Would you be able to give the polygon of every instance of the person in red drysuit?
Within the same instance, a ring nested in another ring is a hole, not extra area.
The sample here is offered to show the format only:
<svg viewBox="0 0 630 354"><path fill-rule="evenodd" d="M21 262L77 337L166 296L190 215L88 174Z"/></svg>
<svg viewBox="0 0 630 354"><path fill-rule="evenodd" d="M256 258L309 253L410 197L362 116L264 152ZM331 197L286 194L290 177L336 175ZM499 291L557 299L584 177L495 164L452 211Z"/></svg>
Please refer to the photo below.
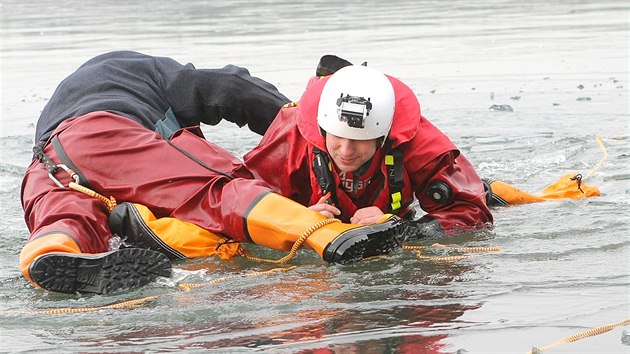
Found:
<svg viewBox="0 0 630 354"><path fill-rule="evenodd" d="M246 69L230 65L220 69L197 69L191 64L182 65L170 58L150 56L136 52L123 51L103 54L86 62L60 84L43 110L37 124L35 154L22 182L21 199L30 236L19 257L20 268L24 276L37 286L51 291L106 294L138 287L171 272L171 259L216 255L227 259L238 253L238 242L249 242L286 251L306 232L310 235L304 243L329 262L346 262L388 252L400 246L404 237L404 221L394 216L385 219L377 227L328 222L325 216L273 192L266 182L256 179L240 161L225 150L205 140L198 125L202 123L213 125L224 119L262 134L287 99L271 84L251 76Z"/></svg>
<svg viewBox="0 0 630 354"><path fill-rule="evenodd" d="M412 203L417 200L426 214L414 222L417 238L451 235L461 232L489 228L494 221L486 202L486 194L483 183L473 167L446 135L428 121L421 113L418 101L411 89L399 80L364 65L357 66L335 56L323 56L315 77L311 79L299 102L286 105L279 112L258 146L244 156L244 162L254 175L270 184L275 191L327 216L358 224L374 223L387 213L394 213L407 218L413 217Z"/></svg>

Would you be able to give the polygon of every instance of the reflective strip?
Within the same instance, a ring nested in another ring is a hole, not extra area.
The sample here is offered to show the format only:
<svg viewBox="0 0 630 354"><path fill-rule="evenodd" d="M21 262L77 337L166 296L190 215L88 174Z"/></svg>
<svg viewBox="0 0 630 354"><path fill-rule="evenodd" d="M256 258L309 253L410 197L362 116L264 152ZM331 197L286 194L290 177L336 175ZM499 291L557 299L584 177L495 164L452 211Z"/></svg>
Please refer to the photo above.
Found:
<svg viewBox="0 0 630 354"><path fill-rule="evenodd" d="M395 165L394 164L394 156L389 154L385 156L385 164L391 166Z"/></svg>
<svg viewBox="0 0 630 354"><path fill-rule="evenodd" d="M391 202L392 211L394 211L400 209L401 205L401 201L402 197L401 192L395 192L397 193L392 193L391 196L392 204Z"/></svg>

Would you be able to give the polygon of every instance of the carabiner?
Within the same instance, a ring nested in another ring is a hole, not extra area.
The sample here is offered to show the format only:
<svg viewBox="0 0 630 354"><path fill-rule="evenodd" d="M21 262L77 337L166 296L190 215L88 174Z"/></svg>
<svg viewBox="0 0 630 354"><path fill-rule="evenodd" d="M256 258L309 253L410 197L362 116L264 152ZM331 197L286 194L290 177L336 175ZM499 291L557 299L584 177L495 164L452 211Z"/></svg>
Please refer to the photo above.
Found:
<svg viewBox="0 0 630 354"><path fill-rule="evenodd" d="M49 172L48 175L51 180L58 186L61 188L65 188L66 187L62 185L64 184L62 184L55 178L53 174Z"/></svg>
<svg viewBox="0 0 630 354"><path fill-rule="evenodd" d="M59 165L55 165L55 172L59 168L63 169L72 179L74 179L75 183L80 184L79 182L80 180L78 174L73 171L73 170L69 168L64 164L57 164ZM48 175L51 180L58 186L61 188L65 188L62 183L58 181L55 177L52 172L49 172Z"/></svg>

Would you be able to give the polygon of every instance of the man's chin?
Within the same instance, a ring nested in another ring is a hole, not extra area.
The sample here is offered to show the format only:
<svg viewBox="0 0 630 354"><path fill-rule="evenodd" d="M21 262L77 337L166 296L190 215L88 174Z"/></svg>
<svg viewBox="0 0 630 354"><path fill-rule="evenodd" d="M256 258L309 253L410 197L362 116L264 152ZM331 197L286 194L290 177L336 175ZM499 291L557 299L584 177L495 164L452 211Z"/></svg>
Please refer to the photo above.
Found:
<svg viewBox="0 0 630 354"><path fill-rule="evenodd" d="M340 172L344 172L348 173L349 172L351 173L355 171L356 169L354 165L341 164L337 163L336 164L337 168Z"/></svg>

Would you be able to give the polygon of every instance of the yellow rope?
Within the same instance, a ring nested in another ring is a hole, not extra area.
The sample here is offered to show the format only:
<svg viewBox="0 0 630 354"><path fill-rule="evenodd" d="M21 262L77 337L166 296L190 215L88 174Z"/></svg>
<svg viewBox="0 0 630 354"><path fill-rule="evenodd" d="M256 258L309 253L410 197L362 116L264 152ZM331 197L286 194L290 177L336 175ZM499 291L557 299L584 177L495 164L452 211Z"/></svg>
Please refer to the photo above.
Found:
<svg viewBox="0 0 630 354"><path fill-rule="evenodd" d="M340 222L340 220L332 218L334 219L326 219L319 222L307 229L296 241L293 245L288 255L276 260L255 257L247 254L243 248L240 247L236 253L252 261L257 261L280 264L285 263L294 258L298 250L301 246L311 234L320 228L328 224L336 222ZM116 199L112 196L108 198L92 190L74 182L70 182L68 187L100 200L105 204L110 213L117 205Z"/></svg>
<svg viewBox="0 0 630 354"><path fill-rule="evenodd" d="M476 256L474 255L469 255L447 256L426 256L419 253L415 256L419 259L426 259L431 261L440 262L453 262L458 261L463 259L472 258Z"/></svg>
<svg viewBox="0 0 630 354"><path fill-rule="evenodd" d="M63 308L48 310L40 310L30 311L30 313L37 314L49 314L47 315L59 314L74 313L89 312L107 309L111 309L130 308L151 300L158 298L160 296L149 296L145 297L119 302L101 306L92 307L70 308Z"/></svg>
<svg viewBox="0 0 630 354"><path fill-rule="evenodd" d="M608 157L608 152L601 138L602 137L596 137L596 141L603 152L603 156L604 155L597 165L593 168L583 180L585 180L589 178L603 165L604 161L606 161Z"/></svg>
<svg viewBox="0 0 630 354"><path fill-rule="evenodd" d="M503 250L498 247L492 247L472 246L466 247L468 246L451 246L438 243L435 243L430 246L416 245L407 245L403 246L403 249L408 250L423 250L429 248L441 248L463 252L475 253L488 252L500 252Z"/></svg>
<svg viewBox="0 0 630 354"><path fill-rule="evenodd" d="M118 302L106 305L93 307L65 308L46 310L33 310L28 312L34 314L54 315L58 314L79 313L90 312L109 309L114 309L131 308L165 295L172 295L175 293L170 293L168 294L150 296ZM181 290L186 291L199 287L224 281L238 277L248 277L268 274L279 271L287 271L297 268L294 266L290 267L282 268L276 268L265 271L257 271L245 274L226 276L214 279L208 282L202 283L189 283L179 284L178 286Z"/></svg>
<svg viewBox="0 0 630 354"><path fill-rule="evenodd" d="M340 222L340 220L332 218L334 219L326 219L319 222L312 226L303 233L293 245L288 255L276 260L256 257L249 255L241 248L239 250L239 254L243 256L249 260L256 261L272 263L280 264L285 263L294 258L298 250L301 246L312 233L316 231L320 228L328 224L336 222Z"/></svg>
<svg viewBox="0 0 630 354"><path fill-rule="evenodd" d="M247 277L268 274L279 271L287 271L297 268L294 266L290 267L284 268L275 268L270 270L264 271L257 271L245 274L237 275L231 275L218 278L212 280L207 282L201 283L184 283L177 286L184 291L189 291L195 288L217 283L227 280L239 277Z"/></svg>
<svg viewBox="0 0 630 354"><path fill-rule="evenodd" d="M562 339L549 345L542 347L533 347L531 351L527 354L540 354L544 351L563 344L578 341L578 340L598 335L605 333L619 326L625 326L630 324L630 318L621 321L613 324L604 325L575 334Z"/></svg>
<svg viewBox="0 0 630 354"><path fill-rule="evenodd" d="M114 197L107 198L92 190L74 182L70 182L68 186L70 188L83 193L87 195L98 199L102 201L106 206L110 212L116 207L117 203Z"/></svg>
<svg viewBox="0 0 630 354"><path fill-rule="evenodd" d="M288 255L276 260L254 257L246 254L242 248L239 248L239 254L250 260L274 263L285 263L294 257L301 246L309 236L320 228L330 223L341 222L337 219L325 219L309 227L296 241L292 247ZM88 312L106 309L122 308L134 306L143 302L157 298L159 296L151 296L102 306L94 307L68 308L55 309L51 310L33 311L33 313L40 314L52 314L73 313ZM100 200L105 204L110 212L111 212L116 205L116 201L114 197L107 198L90 189L73 182L69 182L69 188L73 189ZM189 291L194 288L216 283L244 275L232 275L215 279L205 283L194 283L180 284L179 288L185 291ZM288 271L296 267L289 267L287 268L276 268L266 271L253 272L244 276L252 276L268 274L277 271Z"/></svg>
<svg viewBox="0 0 630 354"><path fill-rule="evenodd" d="M402 248L405 250L414 250L418 251L416 255L417 259L425 259L438 262L443 261L452 262L460 260L474 257L474 255L465 255L443 256L428 256L423 254L423 251L429 248L441 248L454 251L466 253L498 252L502 252L502 249L498 247L487 247L475 246L471 247L459 246L450 246L438 243L436 243L430 246L420 245L404 245Z"/></svg>
<svg viewBox="0 0 630 354"><path fill-rule="evenodd" d="M402 248L406 250L419 250L416 256L420 259L428 259L434 261L455 261L472 257L472 255L464 255L435 257L422 255L422 251L430 247L438 247L467 253L498 252L503 251L498 247L455 247L436 243L431 246L417 246L407 245ZM46 310L35 310L30 312L36 314L54 314L77 313L96 311L108 309L130 308L158 298L160 296L149 296L95 307L65 308ZM250 260L274 263L285 263L294 257L301 246L312 233L325 225L335 222L341 222L337 219L325 219L306 230L293 245L288 255L276 260L254 257L246 254L241 247L238 253ZM630 318L614 324L602 326L567 337L559 341L541 348L534 347L530 353L538 353L562 344L576 341L584 338L601 334L609 331L618 326L630 324ZM288 271L296 267L287 268L276 268L266 271L259 271L241 275L233 275L217 278L205 283L185 283L178 286L182 291L189 291L195 288L228 280L241 276L254 276L267 274L278 271ZM71 181L68 187L100 200L105 204L110 213L117 204L113 195L108 198L92 190ZM591 177L603 164L608 157L608 152L599 136L595 139L605 155L584 179Z"/></svg>

